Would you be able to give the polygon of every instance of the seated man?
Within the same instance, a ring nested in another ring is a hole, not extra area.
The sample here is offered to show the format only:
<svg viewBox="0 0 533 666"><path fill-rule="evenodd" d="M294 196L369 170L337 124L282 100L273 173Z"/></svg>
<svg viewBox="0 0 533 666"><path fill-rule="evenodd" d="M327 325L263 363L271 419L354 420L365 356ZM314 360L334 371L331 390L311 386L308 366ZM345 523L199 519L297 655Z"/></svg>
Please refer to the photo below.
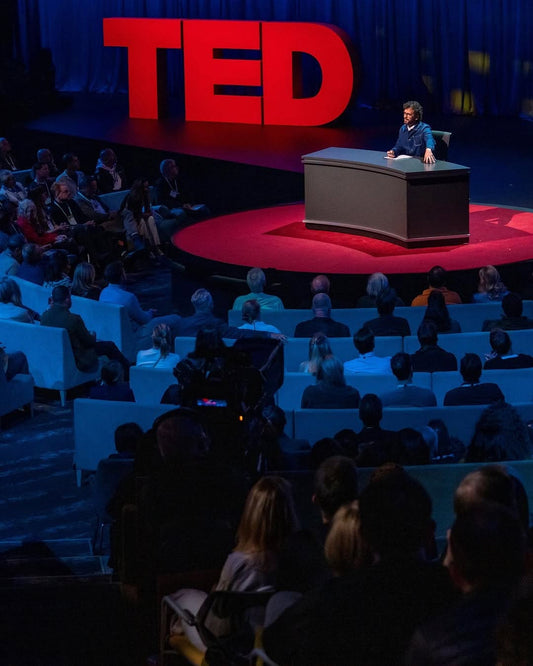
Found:
<svg viewBox="0 0 533 666"><path fill-rule="evenodd" d="M99 301L125 306L133 329L136 334L137 340L136 351L150 348L153 328L157 325L163 323L168 325L172 332L172 338L177 337L180 320L179 315L173 314L155 317L156 310L152 309L146 310L142 309L136 296L125 289L126 275L121 261L109 263L105 270L105 278L109 285L101 290Z"/></svg>
<svg viewBox="0 0 533 666"><path fill-rule="evenodd" d="M98 367L98 356L105 356L120 363L124 371L124 376L128 377L130 364L113 342L109 341L97 341L94 333L88 331L81 317L70 312L72 303L69 288L61 285L53 288L50 308L41 315L41 325L67 329L76 365L79 370L86 372L95 371Z"/></svg>
<svg viewBox="0 0 533 666"><path fill-rule="evenodd" d="M123 369L118 361L111 360L103 365L101 371L101 382L90 389L89 398L92 399L116 401L135 402L135 398L133 392L128 383L124 381Z"/></svg>
<svg viewBox="0 0 533 666"><path fill-rule="evenodd" d="M395 407L399 406L416 407L437 406L435 394L429 389L416 386L412 384L413 371L412 369L411 358L407 353L401 352L394 355L390 362L390 366L398 381L398 385L395 390L385 393L380 396L383 407Z"/></svg>
<svg viewBox="0 0 533 666"><path fill-rule="evenodd" d="M98 188L97 181L95 176L84 176L79 183L79 188L73 199L78 205L85 216L89 219L93 219L96 224L100 224L105 223L104 228L108 228L109 224L119 217L118 209L111 211L109 207L97 194ZM117 221L116 225L122 227L121 221Z"/></svg>
<svg viewBox="0 0 533 666"><path fill-rule="evenodd" d="M15 171L17 170L17 165L16 165L11 145L8 139L4 137L0 137L0 169L4 170Z"/></svg>
<svg viewBox="0 0 533 666"><path fill-rule="evenodd" d="M48 207L52 201L52 187L54 179L50 177L50 168L48 164L37 162L32 167L33 179L28 186L28 191L40 188L46 192L46 197L45 202Z"/></svg>
<svg viewBox="0 0 533 666"><path fill-rule="evenodd" d="M155 200L157 205L156 209L164 218L171 217L175 219L176 223L176 229L191 219L198 219L198 217L207 217L209 214L209 210L205 204L193 204L190 196L184 193L182 184L179 181L179 169L174 159L165 159L160 164L160 169L161 177L155 184Z"/></svg>
<svg viewBox="0 0 533 666"><path fill-rule="evenodd" d="M49 169L49 176L54 179L59 175L59 170L55 162L54 158L50 149L46 148L42 148L37 150L36 156L37 162L43 164L47 164Z"/></svg>
<svg viewBox="0 0 533 666"><path fill-rule="evenodd" d="M482 331L489 331L495 328L499 328L503 330L516 330L529 329L533 328L533 319L523 316L523 308L522 299L517 293L507 293L502 300L502 307L504 314L500 319L494 320L485 320L482 327Z"/></svg>
<svg viewBox="0 0 533 666"><path fill-rule="evenodd" d="M463 303L460 297L456 292L447 289L446 284L446 270L440 266L435 266L430 269L427 277L429 286L420 294L414 298L411 304L413 306L427 306L429 294L433 291L436 290L440 291L444 297L446 305Z"/></svg>
<svg viewBox="0 0 533 666"><path fill-rule="evenodd" d="M390 357L382 357L376 356L374 352L375 342L374 332L366 325L353 334L353 343L360 356L344 363L344 370L345 374L390 374L391 370L390 361Z"/></svg>
<svg viewBox="0 0 533 666"><path fill-rule="evenodd" d="M231 309L237 310L241 310L244 302L250 299L256 299L264 310L283 310L284 306L280 298L274 295L264 294L264 288L266 284L266 276L262 269L257 267L249 270L246 279L250 292L249 294L243 295L236 298Z"/></svg>
<svg viewBox="0 0 533 666"><path fill-rule="evenodd" d="M123 168L117 162L117 157L114 151L110 148L105 148L100 153L96 166L95 173L95 177L97 181L97 189L100 194L110 193L115 191L124 190L127 188L126 176Z"/></svg>
<svg viewBox="0 0 533 666"><path fill-rule="evenodd" d="M480 379L482 371L482 365L480 357L476 354L472 353L466 353L461 360L460 366L460 370L464 383L460 386L447 392L444 398L443 406L462 405L482 405L504 400L504 396L500 388L494 383L489 382L485 383L480 383Z"/></svg>
<svg viewBox="0 0 533 666"><path fill-rule="evenodd" d="M39 245L31 243L26 243L22 249L22 262L19 267L17 274L17 277L36 284L42 285L44 281L44 264L42 251Z"/></svg>
<svg viewBox="0 0 533 666"><path fill-rule="evenodd" d="M431 321L423 321L419 327L418 332L418 338L420 345L420 349L415 352L411 357L413 372L427 372L450 371L457 370L457 360L454 354L446 351L437 345L438 338L436 324Z"/></svg>
<svg viewBox="0 0 533 666"><path fill-rule="evenodd" d="M0 276L8 275L6 276L17 275L22 258L22 248L25 243L25 238L20 234L14 234L10 236L6 236L2 235L0 239L0 249L2 250L0 253Z"/></svg>
<svg viewBox="0 0 533 666"><path fill-rule="evenodd" d="M314 296L312 304L313 319L298 323L295 328L294 337L301 337L310 338L316 333L320 332L329 337L349 337L350 333L349 329L345 324L334 321L331 317L331 301L328 295L324 293L319 293Z"/></svg>
<svg viewBox="0 0 533 666"><path fill-rule="evenodd" d="M356 462L359 467L377 467L388 462L400 462L402 456L398 432L381 429L380 423L382 418L382 404L380 399L377 395L369 393L362 397L359 409L359 415L364 427L357 435L358 452Z"/></svg>
<svg viewBox="0 0 533 666"><path fill-rule="evenodd" d="M80 161L78 155L70 152L63 155L62 160L64 168L64 171L59 174L56 178L56 183L59 181L65 181L72 189L74 195L78 188L80 179L84 177L84 173L80 168Z"/></svg>
<svg viewBox="0 0 533 666"><path fill-rule="evenodd" d="M370 275L367 282L366 293L357 300L356 307L361 308L372 308L377 307L377 298L379 294L389 289L390 288L387 276L382 273L378 272ZM397 296L395 306L405 306L404 302Z"/></svg>
<svg viewBox="0 0 533 666"><path fill-rule="evenodd" d="M364 325L371 329L376 336L407 336L411 334L409 323L405 318L393 316L394 309L397 299L396 291L392 288L379 293L376 299L376 303L379 316L378 318L368 321Z"/></svg>
<svg viewBox="0 0 533 666"><path fill-rule="evenodd" d="M207 289L201 288L195 291L191 297L191 303L194 309L194 314L180 319L176 329L176 336L196 336L199 330L205 327L213 327L219 329L225 329L228 325L222 320L214 315L214 302L211 294Z"/></svg>
<svg viewBox="0 0 533 666"><path fill-rule="evenodd" d="M533 357L526 354L514 354L511 347L511 340L507 332L499 328L491 329L489 338L492 350L492 352L485 362L484 369L505 369L526 368L533 367Z"/></svg>
<svg viewBox="0 0 533 666"><path fill-rule="evenodd" d="M272 325L264 323L261 319L261 308L259 302L255 299L252 299L245 301L242 307L242 318L244 323L238 329L244 330L275 333L280 334L279 329Z"/></svg>
<svg viewBox="0 0 533 666"><path fill-rule="evenodd" d="M307 386L302 394L301 405L302 408L317 409L342 409L357 408L360 400L360 395L357 389L347 384L344 377L343 366L340 360L331 355L320 361L317 374L317 383Z"/></svg>

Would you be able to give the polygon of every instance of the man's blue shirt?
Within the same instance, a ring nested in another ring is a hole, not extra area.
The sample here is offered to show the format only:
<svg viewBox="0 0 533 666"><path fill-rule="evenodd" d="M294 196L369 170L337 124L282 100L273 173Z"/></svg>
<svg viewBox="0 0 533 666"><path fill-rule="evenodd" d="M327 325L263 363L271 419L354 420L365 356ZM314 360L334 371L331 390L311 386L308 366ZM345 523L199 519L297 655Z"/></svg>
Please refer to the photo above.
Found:
<svg viewBox="0 0 533 666"><path fill-rule="evenodd" d="M405 124L400 128L398 138L393 150L396 156L403 154L413 156L422 157L427 147L434 151L436 145L432 134L431 127L427 124L419 121L410 132Z"/></svg>

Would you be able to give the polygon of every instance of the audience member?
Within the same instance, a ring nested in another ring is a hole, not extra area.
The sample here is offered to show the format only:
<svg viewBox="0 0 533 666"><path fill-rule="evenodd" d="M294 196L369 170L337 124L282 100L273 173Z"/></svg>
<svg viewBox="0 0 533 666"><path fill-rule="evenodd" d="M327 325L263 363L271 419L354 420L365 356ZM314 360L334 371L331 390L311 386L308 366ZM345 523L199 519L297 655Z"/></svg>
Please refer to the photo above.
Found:
<svg viewBox="0 0 533 666"><path fill-rule="evenodd" d="M105 148L100 153L95 169L95 176L97 183L97 189L99 193L103 194L126 189L127 184L126 177L124 170L117 162L117 157L114 151L110 148Z"/></svg>
<svg viewBox="0 0 533 666"><path fill-rule="evenodd" d="M242 330L265 332L280 334L279 329L272 325L264 323L261 319L261 307L259 301L255 299L251 299L244 302L242 308L242 319L244 323L238 328Z"/></svg>
<svg viewBox="0 0 533 666"><path fill-rule="evenodd" d="M103 225L107 230L119 216L118 210L110 210L109 206L98 195L98 188L96 176L85 176L79 180L79 188L75 195L74 200L79 206L84 215L89 219L93 219L97 225ZM119 224L121 220L116 222Z"/></svg>
<svg viewBox="0 0 533 666"><path fill-rule="evenodd" d="M478 303L501 301L504 296L509 293L502 281L498 271L493 265L488 265L479 269L479 281L477 293L473 293L473 302Z"/></svg>
<svg viewBox="0 0 533 666"><path fill-rule="evenodd" d="M474 434L466 452L465 462L497 462L501 461L530 459L533 451L527 427L513 406L500 400L488 406L481 415L476 425Z"/></svg>
<svg viewBox="0 0 533 666"><path fill-rule="evenodd" d="M76 265L72 280L71 294L77 296L97 301L99 298L102 288L95 283L96 273L93 265L86 262L81 262Z"/></svg>
<svg viewBox="0 0 533 666"><path fill-rule="evenodd" d="M462 462L465 454L465 446L458 438L450 436L447 426L442 419L433 419L428 422L428 427L432 429L435 433L437 438L437 449L432 461L434 463L449 463Z"/></svg>
<svg viewBox="0 0 533 666"><path fill-rule="evenodd" d="M41 325L66 329L71 343L75 362L78 369L85 372L94 371L98 368L98 356L106 356L111 360L118 360L124 371L124 376L128 377L130 364L112 341L97 341L95 334L88 331L81 317L70 312L71 300L69 288L63 285L58 285L52 291L50 308L41 315Z"/></svg>
<svg viewBox="0 0 533 666"><path fill-rule="evenodd" d="M26 198L27 194L25 187L16 181L14 176L10 171L4 170L0 172L0 200L5 206L7 211L11 213L11 215L15 216L19 205L22 200Z"/></svg>
<svg viewBox="0 0 533 666"><path fill-rule="evenodd" d="M376 303L379 317L375 319L367 321L364 325L372 330L375 336L407 336L411 333L408 321L404 318L394 316L393 314L397 297L395 290L391 288L381 292L377 295Z"/></svg>
<svg viewBox="0 0 533 666"><path fill-rule="evenodd" d="M317 333L322 333L328 337L350 337L349 329L345 324L334 321L331 317L331 301L328 295L320 292L313 297L312 310L314 315L313 319L298 323L295 328L294 337L305 337L310 338Z"/></svg>
<svg viewBox="0 0 533 666"><path fill-rule="evenodd" d="M327 458L318 466L314 476L314 487L312 500L320 512L322 524L324 528L320 539L324 542L333 518L340 507L354 502L358 496L358 479L356 465L351 458L341 455L334 455Z"/></svg>
<svg viewBox="0 0 533 666"><path fill-rule="evenodd" d="M421 431L411 427L401 428L398 434L399 441L402 452L402 464L409 466L422 465L426 465L430 464L432 459L430 447Z"/></svg>
<svg viewBox="0 0 533 666"><path fill-rule="evenodd" d="M356 307L369 308L377 307L377 297L383 292L387 291L389 288L389 282L387 276L380 272L374 273L369 276L366 289L366 294L362 296L357 300ZM396 297L395 306L405 306L404 302L398 297Z"/></svg>
<svg viewBox="0 0 533 666"><path fill-rule="evenodd" d="M162 254L160 237L153 211L151 207L149 189L149 181L145 178L137 178L132 184L131 189L122 202L119 211L126 234L135 251L144 250L147 245L158 255Z"/></svg>
<svg viewBox="0 0 533 666"><path fill-rule="evenodd" d="M270 404L264 407L261 414L260 425L261 429L257 438L257 460L256 469L275 470L287 470L308 469L311 449L308 440L291 438L285 433L286 420L285 411L276 405Z"/></svg>
<svg viewBox="0 0 533 666"><path fill-rule="evenodd" d="M471 353L466 353L461 360L460 367L460 371L464 382L458 387L450 390L445 394L443 406L464 405L488 404L498 401L504 401L504 396L497 384L489 382L484 383L480 383L482 368L481 358L477 354Z"/></svg>
<svg viewBox="0 0 533 666"><path fill-rule="evenodd" d="M380 425L382 417L382 403L377 395L368 393L362 397L359 409L359 417L363 424L363 428L357 435L357 445L358 449L356 461L359 467L376 467L391 462L399 462L401 458L401 450L397 432L382 429Z"/></svg>
<svg viewBox="0 0 533 666"><path fill-rule="evenodd" d="M446 286L447 275L445 269L440 266L435 266L430 269L427 277L429 286L420 294L414 298L411 304L413 306L427 306L429 294L435 290L439 291L443 294L446 305L455 304L463 303L460 297L456 292L449 290Z"/></svg>
<svg viewBox="0 0 533 666"><path fill-rule="evenodd" d="M29 198L21 201L18 207L18 215L16 223L27 242L37 244L41 246L59 245L67 240L67 236L58 228L52 231L47 230L42 228L40 221L37 215L37 207L33 201Z"/></svg>
<svg viewBox="0 0 533 666"><path fill-rule="evenodd" d="M79 156L74 153L71 152L63 154L62 161L64 171L57 175L55 183L64 182L68 185L72 192L72 197L78 191L80 181L84 176L82 169L81 171Z"/></svg>
<svg viewBox="0 0 533 666"><path fill-rule="evenodd" d="M173 228L168 231L170 235L185 223L192 219L197 219L200 217L205 217L210 214L209 210L205 204L194 204L191 193L184 191L183 184L179 178L179 169L174 159L166 158L160 164L160 172L161 176L155 185L155 199L158 205L160 214L165 218L172 218Z"/></svg>
<svg viewBox="0 0 533 666"><path fill-rule="evenodd" d="M523 308L522 299L517 293L507 293L502 299L503 316L496 320L485 320L482 327L482 331L489 331L496 327L504 330L516 330L529 329L533 328L533 319L523 316Z"/></svg>
<svg viewBox="0 0 533 666"><path fill-rule="evenodd" d="M59 175L59 170L54 160L52 153L48 148L42 148L37 151L36 156L38 162L42 164L47 164L49 168L49 173L50 177L55 178Z"/></svg>
<svg viewBox="0 0 533 666"><path fill-rule="evenodd" d="M390 365L392 372L398 380L398 385L395 390L384 393L380 397L383 407L397 407L401 406L410 407L425 407L437 405L435 394L429 389L416 386L412 384L413 374L411 358L407 353L401 352L394 355L390 361Z"/></svg>
<svg viewBox="0 0 533 666"><path fill-rule="evenodd" d="M12 172L17 170L16 164L11 145L8 139L4 137L0 137L0 169L4 170L8 170Z"/></svg>
<svg viewBox="0 0 533 666"><path fill-rule="evenodd" d="M242 310L242 306L245 301L252 299L257 300L263 310L273 310L278 311L284 309L283 303L279 297L264 293L264 289L266 284L266 276L262 269L257 267L249 270L246 279L250 293L237 297L233 304L232 309L237 310Z"/></svg>
<svg viewBox="0 0 533 666"><path fill-rule="evenodd" d="M454 354L446 351L437 345L438 339L437 328L433 321L423 321L420 325L417 332L420 348L411 357L413 372L427 372L450 371L457 370L457 360Z"/></svg>
<svg viewBox="0 0 533 666"><path fill-rule="evenodd" d="M413 637L406 661L407 665L429 664L495 664L495 630L508 605L514 585L518 582L525 566L525 539L519 520L505 507L497 504L481 503L459 514L451 529L448 542L450 575L461 594L460 600L441 614L419 627Z"/></svg>
<svg viewBox="0 0 533 666"><path fill-rule="evenodd" d="M180 360L179 355L171 352L173 344L173 340L170 327L166 324L162 323L154 327L151 335L152 345L151 349L139 350L137 354L136 366L141 367L173 369Z"/></svg>
<svg viewBox="0 0 533 666"><path fill-rule="evenodd" d="M317 383L306 387L302 395L301 404L301 408L328 409L344 408L346 409L358 407L360 398L359 392L354 387L347 385L344 376L343 366L340 360L333 356L329 356L320 362L317 374Z"/></svg>
<svg viewBox="0 0 533 666"><path fill-rule="evenodd" d="M373 332L366 324L353 335L354 345L360 357L344 362L344 371L346 375L365 374L390 374L391 370L391 356L379 357L374 353L375 341L375 337Z"/></svg>
<svg viewBox="0 0 533 666"><path fill-rule="evenodd" d="M339 441L333 437L324 437L313 443L310 456L310 465L311 469L316 469L326 460L333 456L345 455L345 451Z"/></svg>
<svg viewBox="0 0 533 666"><path fill-rule="evenodd" d="M72 282L69 274L71 268L67 251L58 249L50 252L46 254L46 260L44 268L44 279L43 286L49 289L53 289L57 286L65 286L70 288Z"/></svg>
<svg viewBox="0 0 533 666"><path fill-rule="evenodd" d="M186 317L182 317L177 326L177 336L195 336L200 329L208 326L222 329L223 331L228 326L223 320L215 316L213 312L214 308L214 302L211 294L206 288L199 288L191 295L191 303L194 310L194 314Z"/></svg>
<svg viewBox="0 0 533 666"><path fill-rule="evenodd" d="M317 333L310 338L309 343L309 356L307 361L303 361L299 366L299 372L304 372L316 376L320 361L332 354L332 351L329 340L323 333Z"/></svg>
<svg viewBox="0 0 533 666"><path fill-rule="evenodd" d="M433 290L429 295L427 308L422 321L431 321L435 323L439 334L452 333L461 333L461 328L459 322L450 317L443 295L440 291Z"/></svg>
<svg viewBox="0 0 533 666"><path fill-rule="evenodd" d="M38 244L26 243L22 249L22 261L17 272L17 277L36 284L42 285L44 281L44 267L42 251Z"/></svg>
<svg viewBox="0 0 533 666"><path fill-rule="evenodd" d="M340 507L335 514L325 542L324 550L327 563L334 576L344 576L357 569L362 567L366 560L359 533L359 513L357 501Z"/></svg>
<svg viewBox="0 0 533 666"><path fill-rule="evenodd" d="M26 356L22 351L7 351L5 347L0 343L0 368L5 374L6 381L10 381L18 374L30 374L28 363Z"/></svg>
<svg viewBox="0 0 533 666"><path fill-rule="evenodd" d="M319 293L324 293L329 295L330 291L330 279L325 275L321 274L314 277L311 282L310 287L312 297Z"/></svg>
<svg viewBox="0 0 533 666"><path fill-rule="evenodd" d="M0 320L9 320L32 324L36 318L39 319L38 314L23 305L19 285L13 280L5 276L0 279Z"/></svg>
<svg viewBox="0 0 533 666"><path fill-rule="evenodd" d="M141 427L136 422L130 422L119 425L115 430L114 435L114 440L116 452L109 455L109 458L116 459L134 459L136 455L138 445L144 433Z"/></svg>
<svg viewBox="0 0 533 666"><path fill-rule="evenodd" d="M20 234L15 234L8 237L4 236L0 237L0 247L2 251L0 253L0 276L5 275L12 276L18 273L19 268L22 257L22 248L25 243L24 237Z"/></svg>
<svg viewBox="0 0 533 666"><path fill-rule="evenodd" d="M89 399L132 402L136 402L133 392L128 383L124 382L124 372L120 363L116 360L110 360L103 365L101 369L101 379L100 383L90 388Z"/></svg>
<svg viewBox="0 0 533 666"><path fill-rule="evenodd" d="M484 369L505 369L526 368L533 367L533 357L526 354L514 354L511 348L511 339L507 332L499 328L495 328L491 330L489 338L492 352L487 358L484 364Z"/></svg>
<svg viewBox="0 0 533 666"><path fill-rule="evenodd" d="M148 348L151 344L151 338L153 327L161 323L167 324L172 332L172 337L176 337L180 320L179 315L169 315L154 317L156 310L152 309L146 310L142 309L136 296L125 289L126 276L121 261L109 263L105 270L105 278L109 284L101 292L99 300L103 302L114 303L125 307L137 339L137 350Z"/></svg>
<svg viewBox="0 0 533 666"><path fill-rule="evenodd" d="M45 194L45 202L48 207L52 202L52 187L54 179L50 177L50 166L46 163L40 163L38 162L33 165L32 170L33 179L28 186L28 192L37 189L42 189Z"/></svg>

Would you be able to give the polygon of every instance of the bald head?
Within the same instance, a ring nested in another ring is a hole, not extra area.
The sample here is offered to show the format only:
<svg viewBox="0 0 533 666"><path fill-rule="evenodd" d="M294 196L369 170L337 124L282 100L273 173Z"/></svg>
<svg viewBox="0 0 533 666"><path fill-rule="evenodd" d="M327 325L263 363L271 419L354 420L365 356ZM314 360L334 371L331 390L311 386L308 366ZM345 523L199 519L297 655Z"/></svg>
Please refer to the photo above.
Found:
<svg viewBox="0 0 533 666"><path fill-rule="evenodd" d="M311 293L314 295L321 293L329 294L330 287L330 283L329 278L325 275L318 275L314 277L311 283Z"/></svg>
<svg viewBox="0 0 533 666"><path fill-rule="evenodd" d="M320 317L320 316L325 317L329 316L331 309L331 301L328 295L324 293L317 293L313 298L312 305L312 309L315 316Z"/></svg>

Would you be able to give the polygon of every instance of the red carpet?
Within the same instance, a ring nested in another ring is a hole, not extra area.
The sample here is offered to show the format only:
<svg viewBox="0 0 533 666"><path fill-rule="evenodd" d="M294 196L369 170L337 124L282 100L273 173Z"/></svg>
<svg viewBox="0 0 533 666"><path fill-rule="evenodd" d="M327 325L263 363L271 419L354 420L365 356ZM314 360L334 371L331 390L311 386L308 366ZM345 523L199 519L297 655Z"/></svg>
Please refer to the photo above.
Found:
<svg viewBox="0 0 533 666"><path fill-rule="evenodd" d="M408 250L392 243L344 233L306 229L302 221L304 214L304 204L293 204L238 213L206 220L178 232L173 239L174 244L183 251L207 259L234 265L251 266L255 265L286 271L321 273L364 274L380 271L387 273L425 273L432 265L441 264L449 270L463 270L490 264L499 265L533 259L533 211L480 205L470 205L470 243L461 245Z"/></svg>

